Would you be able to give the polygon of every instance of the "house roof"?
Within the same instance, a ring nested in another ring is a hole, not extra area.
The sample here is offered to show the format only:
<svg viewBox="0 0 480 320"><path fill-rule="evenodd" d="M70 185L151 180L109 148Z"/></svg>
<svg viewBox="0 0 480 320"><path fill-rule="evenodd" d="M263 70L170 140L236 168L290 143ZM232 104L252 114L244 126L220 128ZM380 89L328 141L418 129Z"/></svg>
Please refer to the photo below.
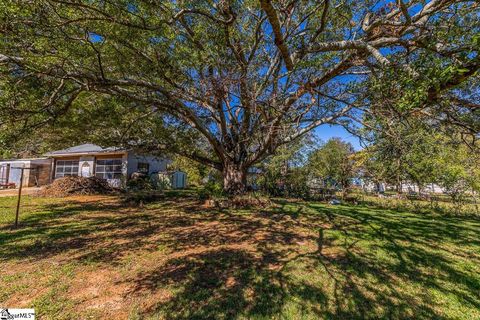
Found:
<svg viewBox="0 0 480 320"><path fill-rule="evenodd" d="M28 158L10 159L0 159L0 162L19 162L42 160L49 160L49 159L45 157L40 157L42 158Z"/></svg>
<svg viewBox="0 0 480 320"><path fill-rule="evenodd" d="M122 152L126 150L124 149L113 147L103 148L97 145L93 144L84 144L80 145L61 150L53 151L45 154L45 156L71 155L80 154L94 154Z"/></svg>

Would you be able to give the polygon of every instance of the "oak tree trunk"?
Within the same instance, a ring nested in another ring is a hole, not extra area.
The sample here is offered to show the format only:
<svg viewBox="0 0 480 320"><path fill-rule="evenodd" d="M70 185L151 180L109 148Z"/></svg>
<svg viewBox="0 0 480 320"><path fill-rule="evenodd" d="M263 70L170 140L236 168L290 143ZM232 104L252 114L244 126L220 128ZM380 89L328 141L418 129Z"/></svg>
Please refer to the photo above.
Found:
<svg viewBox="0 0 480 320"><path fill-rule="evenodd" d="M241 165L237 164L225 164L223 168L223 187L225 192L230 195L238 195L242 194L246 192L247 182L247 168Z"/></svg>

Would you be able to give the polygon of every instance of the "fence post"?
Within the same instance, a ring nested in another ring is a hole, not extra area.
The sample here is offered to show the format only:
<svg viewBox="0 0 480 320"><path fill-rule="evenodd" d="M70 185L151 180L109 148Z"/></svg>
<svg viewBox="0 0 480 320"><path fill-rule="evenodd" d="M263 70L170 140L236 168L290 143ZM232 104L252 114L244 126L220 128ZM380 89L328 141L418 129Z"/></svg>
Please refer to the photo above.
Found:
<svg viewBox="0 0 480 320"><path fill-rule="evenodd" d="M15 227L16 229L18 226L19 214L20 204L22 191L24 172L25 168L21 168L20 184L19 188L17 204L16 210Z"/></svg>

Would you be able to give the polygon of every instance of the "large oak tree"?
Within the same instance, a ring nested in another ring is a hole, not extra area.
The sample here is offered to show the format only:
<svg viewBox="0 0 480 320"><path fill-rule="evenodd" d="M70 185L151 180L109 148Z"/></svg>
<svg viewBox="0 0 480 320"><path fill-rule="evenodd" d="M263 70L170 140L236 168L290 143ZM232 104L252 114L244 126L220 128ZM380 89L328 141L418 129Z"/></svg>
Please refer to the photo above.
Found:
<svg viewBox="0 0 480 320"><path fill-rule="evenodd" d="M20 124L24 127L36 127L66 115L77 100L102 96L118 97L138 107L140 117L160 117L164 126L178 129L171 131L173 142L162 142L177 152L220 170L223 174L225 190L231 193L244 192L247 169L276 151L278 147L298 138L322 124L357 121L370 111L372 101L365 97L363 81L400 74L410 89L408 97L414 104L412 108L426 110L475 76L480 65L479 50L479 7L475 1L432 0L428 1L335 1L331 0L309 1L298 0L220 1L92 0L5 0L0 9L0 51L2 98L0 125ZM448 70L437 78L425 80L426 72L419 61L431 61L427 68ZM475 110L479 105L457 96L456 105L461 110ZM202 143L187 145L177 143L184 135L192 139L192 131ZM145 139L153 142L156 137L153 129Z"/></svg>

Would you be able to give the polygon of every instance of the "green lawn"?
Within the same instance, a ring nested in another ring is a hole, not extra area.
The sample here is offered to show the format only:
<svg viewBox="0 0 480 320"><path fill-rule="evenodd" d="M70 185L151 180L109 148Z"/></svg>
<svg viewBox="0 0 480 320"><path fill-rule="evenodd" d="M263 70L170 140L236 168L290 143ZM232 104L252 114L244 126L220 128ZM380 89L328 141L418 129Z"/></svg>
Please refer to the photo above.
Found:
<svg viewBox="0 0 480 320"><path fill-rule="evenodd" d="M114 197L85 197L60 199L25 198L20 229L12 230L14 198L0 198L0 306L15 307L35 307L40 319L148 319L397 319L480 319L480 219L473 216L459 217L393 211L363 206L335 206L313 203L279 201L275 207L265 210L220 211L203 209L195 200L186 198L171 198L139 208L126 205Z"/></svg>

